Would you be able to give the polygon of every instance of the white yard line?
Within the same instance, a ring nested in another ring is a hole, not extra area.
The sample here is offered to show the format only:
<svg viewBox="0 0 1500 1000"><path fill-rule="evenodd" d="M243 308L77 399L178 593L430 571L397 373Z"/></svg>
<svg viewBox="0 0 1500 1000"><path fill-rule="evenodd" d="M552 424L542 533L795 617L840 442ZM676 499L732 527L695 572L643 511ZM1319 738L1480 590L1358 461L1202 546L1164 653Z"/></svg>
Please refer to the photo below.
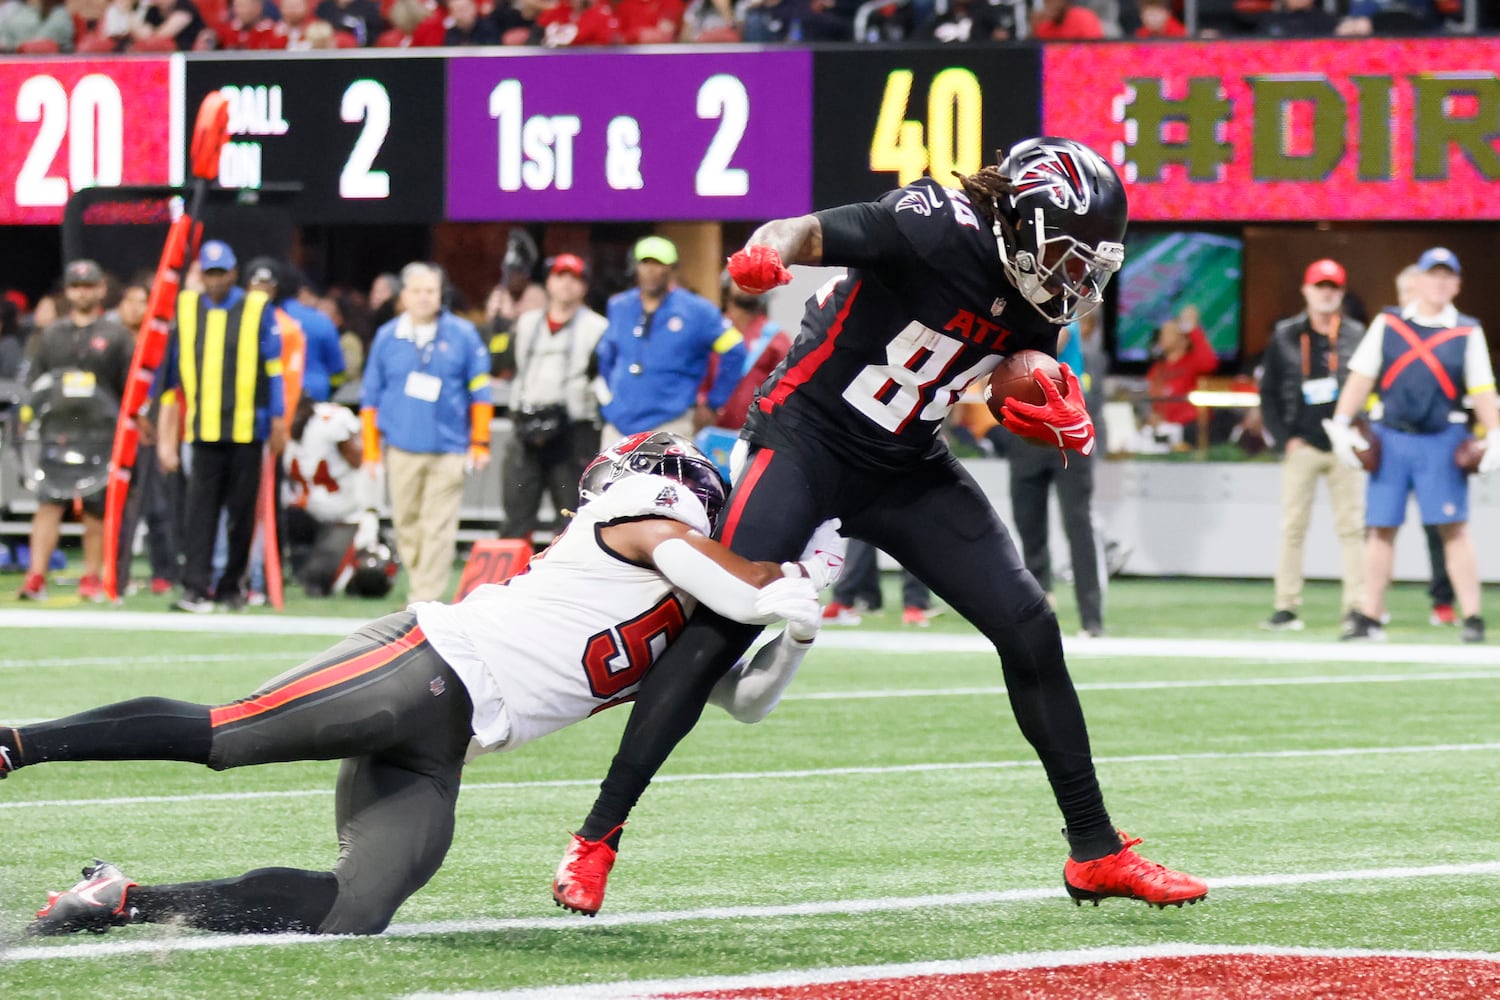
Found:
<svg viewBox="0 0 1500 1000"><path fill-rule="evenodd" d="M1404 746L1319 748L1257 751L1095 756L1095 764L1110 765L1222 761L1356 758L1373 756L1487 752L1500 751L1500 742ZM811 779L860 775L877 776L958 771L1002 771L1038 768L1038 760L1024 760L959 762L768 771L657 775L652 784L699 782ZM187 804L215 801L244 801L264 799L322 797L332 795L332 788L314 789L51 800L0 801L0 810ZM463 792L469 795L482 791L516 791L598 786L599 778L505 782L464 781ZM26 781L18 775L14 781Z"/></svg>
<svg viewBox="0 0 1500 1000"><path fill-rule="evenodd" d="M1285 641L1271 637L1251 639L1063 638L1070 658L1144 657L1204 660L1236 659L1269 662L1430 663L1452 667L1462 665L1495 666L1497 655L1493 647L1460 644L1450 629L1451 642L1439 644L1360 643ZM205 615L89 610L0 610L0 630L23 627L74 630L157 631L195 633L297 635L343 637L367 622L358 618L245 615ZM933 633L923 630L883 631L825 628L817 641L822 648L879 653L993 653L993 647L978 634Z"/></svg>
<svg viewBox="0 0 1500 1000"><path fill-rule="evenodd" d="M121 657L98 656L63 658L43 658L34 660L14 659L0 659L0 670L30 670L95 666L109 666L134 671L141 667L166 664L229 663L275 660L285 660L289 665L314 655L318 650L305 652L274 652L260 651L230 654L185 654Z"/></svg>
<svg viewBox="0 0 1500 1000"><path fill-rule="evenodd" d="M657 997L708 992L783 989L815 985L934 976L953 976L1159 959L1241 955L1302 958L1402 958L1428 960L1500 961L1500 953L1390 951L1189 944L1161 944L1144 946L1090 948L1065 951L1031 952L957 960L810 969L738 976L721 976L532 988L497 991L425 992L409 996L406 1000L652 1000Z"/></svg>
<svg viewBox="0 0 1500 1000"><path fill-rule="evenodd" d="M653 926L698 921L803 918L867 914L1066 899L1060 886L983 892L844 900L768 906L714 907L691 910L604 914L590 920L566 916L426 922L392 925L385 934L392 937L547 930L587 934L598 928ZM14 947L0 953L0 961L95 958L126 954L317 944L348 943L349 938L306 935L217 935L156 936L143 940L132 939L136 932L116 932L119 936L106 942ZM1212 891L1287 887L1297 885L1486 876L1500 874L1500 861L1266 875L1227 876L1207 879Z"/></svg>

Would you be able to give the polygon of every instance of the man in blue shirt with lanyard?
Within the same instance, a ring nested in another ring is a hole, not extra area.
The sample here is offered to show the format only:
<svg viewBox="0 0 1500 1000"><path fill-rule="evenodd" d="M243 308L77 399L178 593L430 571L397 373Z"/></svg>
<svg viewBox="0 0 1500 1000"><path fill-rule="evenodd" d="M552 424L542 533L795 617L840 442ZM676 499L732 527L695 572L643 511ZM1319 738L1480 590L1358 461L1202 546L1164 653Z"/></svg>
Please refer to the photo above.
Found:
<svg viewBox="0 0 1500 1000"><path fill-rule="evenodd" d="M186 290L179 294L175 324L162 369L163 401L159 423L158 458L164 472L176 471L180 460L177 408L180 395L187 441L193 445L185 502L183 595L172 607L192 613L213 612L215 604L234 611L246 601L241 588L255 528L255 509L265 443L278 456L286 442L281 371L281 338L267 295L257 291L247 292L237 286L237 258L228 244L213 239L203 244L199 256L204 292ZM226 515L227 559L216 584L211 587L213 552L221 508Z"/></svg>
<svg viewBox="0 0 1500 1000"><path fill-rule="evenodd" d="M373 477L385 463L398 549L409 576L409 602L440 600L445 596L456 552L457 531L466 470L480 470L488 464L492 408L489 383L490 357L474 325L442 308L442 273L434 264L412 263L402 270L401 314L380 328L372 344L362 383L363 469Z"/></svg>
<svg viewBox="0 0 1500 1000"><path fill-rule="evenodd" d="M661 236L647 236L633 247L638 287L613 296L607 305L608 326L597 348L601 410L605 422L603 444L643 431L667 430L691 439L699 429L713 423L745 371L745 347L741 333L726 326L715 304L675 284L675 271L679 259L676 245ZM699 402L699 388L708 372L710 355L718 355L719 365L703 404Z"/></svg>
<svg viewBox="0 0 1500 1000"><path fill-rule="evenodd" d="M1354 617L1346 639L1384 639L1381 617L1393 567L1395 534L1404 520L1408 494L1415 491L1423 523L1436 526L1443 540L1448 569L1464 618L1463 641L1482 642L1484 637L1477 558L1468 528L1468 482L1453 458L1456 447L1470 435L1461 397L1468 396L1488 442L1478 473L1487 475L1500 467L1500 417L1493 371L1484 332L1478 320L1458 312L1452 305L1462 283L1459 258L1444 247L1434 247L1421 254L1415 300L1403 309L1388 309L1375 319L1349 361L1349 373L1332 418L1324 425L1335 453L1346 464L1356 465L1365 443L1350 424L1372 390L1380 393L1384 413L1373 429L1381 444L1381 464L1369 481L1367 494L1364 607Z"/></svg>

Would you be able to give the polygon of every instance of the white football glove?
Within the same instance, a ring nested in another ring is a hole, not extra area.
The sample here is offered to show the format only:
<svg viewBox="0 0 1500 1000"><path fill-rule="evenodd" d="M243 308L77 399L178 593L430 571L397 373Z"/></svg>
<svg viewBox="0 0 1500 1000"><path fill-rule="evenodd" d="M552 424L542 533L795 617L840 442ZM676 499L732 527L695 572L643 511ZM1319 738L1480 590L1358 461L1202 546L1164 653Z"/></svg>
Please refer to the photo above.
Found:
<svg viewBox="0 0 1500 1000"><path fill-rule="evenodd" d="M818 598L818 589L812 580L799 576L774 580L759 589L753 607L758 616L772 616L786 621L786 633L799 642L810 642L817 634L821 625L822 611Z"/></svg>
<svg viewBox="0 0 1500 1000"><path fill-rule="evenodd" d="M379 543L379 518L377 512L373 510L366 510L359 518L356 531L352 543L355 551L365 551L374 549Z"/></svg>
<svg viewBox="0 0 1500 1000"><path fill-rule="evenodd" d="M837 532L841 523L837 517L821 523L814 531L798 563L794 564L784 564L789 572L808 576L820 591L840 579L845 560L847 540Z"/></svg>
<svg viewBox="0 0 1500 1000"><path fill-rule="evenodd" d="M1352 427L1348 417L1322 420L1322 426L1329 439L1334 453L1340 462L1351 468L1360 469L1362 465L1356 451L1367 449L1370 445L1360 433Z"/></svg>
<svg viewBox="0 0 1500 1000"><path fill-rule="evenodd" d="M1500 432L1493 432L1483 440L1484 451L1483 456L1476 470L1477 475L1486 476L1500 469L1500 447L1495 444L1496 437L1500 437Z"/></svg>

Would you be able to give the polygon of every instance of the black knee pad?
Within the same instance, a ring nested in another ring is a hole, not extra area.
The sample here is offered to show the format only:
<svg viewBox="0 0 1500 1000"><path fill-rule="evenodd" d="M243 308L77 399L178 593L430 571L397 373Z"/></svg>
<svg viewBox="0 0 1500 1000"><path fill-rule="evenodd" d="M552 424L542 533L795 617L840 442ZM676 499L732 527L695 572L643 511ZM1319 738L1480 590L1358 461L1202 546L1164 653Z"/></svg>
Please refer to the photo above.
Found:
<svg viewBox="0 0 1500 1000"><path fill-rule="evenodd" d="M1050 667L1061 668L1064 664L1061 633L1056 615L1044 601L1030 616L1000 627L987 634L1000 655L1007 674L1014 670L1041 672Z"/></svg>

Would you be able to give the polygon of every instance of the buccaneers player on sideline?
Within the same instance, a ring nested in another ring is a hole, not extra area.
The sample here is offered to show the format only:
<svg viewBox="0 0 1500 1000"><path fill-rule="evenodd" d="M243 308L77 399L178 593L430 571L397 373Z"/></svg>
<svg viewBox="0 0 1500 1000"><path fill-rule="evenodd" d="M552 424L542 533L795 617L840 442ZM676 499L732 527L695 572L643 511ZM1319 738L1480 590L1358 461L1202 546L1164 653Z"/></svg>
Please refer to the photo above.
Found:
<svg viewBox="0 0 1500 1000"><path fill-rule="evenodd" d="M832 523L819 529L810 558L796 563L752 563L707 538L725 499L724 485L711 461L686 440L667 433L642 433L620 441L593 460L579 484L585 502L571 524L526 571L503 585L484 585L456 606L430 601L378 620L244 699L215 707L146 697L35 725L0 728L0 774L49 760L180 760L221 769L277 761L342 758L335 798L340 855L331 872L265 868L227 879L171 885L138 885L106 861L85 868L83 882L51 897L27 932L48 935L144 922L174 922L220 932L380 933L403 902L435 874L451 843L460 772L468 756L512 749L630 698L658 648L678 635L695 599L746 625L787 620L784 634L718 681L710 698L742 722L757 722L774 707L815 636L820 620L817 592L842 566L842 544Z"/></svg>
<svg viewBox="0 0 1500 1000"><path fill-rule="evenodd" d="M797 554L820 522L838 516L843 532L889 553L981 631L996 647L1013 713L1044 767L1066 825L1065 887L1075 901L1127 896L1160 906L1196 901L1208 893L1204 881L1144 860L1112 825L1095 775L1084 718L1064 661L1059 625L993 508L938 435L943 419L970 383L992 371L1003 356L1029 347L1055 356L1059 328L1098 307L1105 286L1122 262L1127 212L1123 186L1109 164L1087 147L1068 139L1024 140L951 192L927 177L877 200L766 223L728 260L729 274L743 290L757 295L791 280L784 263L847 266L809 301L800 334L787 358L762 386L741 438L748 451L718 536L745 558L776 561ZM595 806L560 863L552 891L559 904L588 915L598 912L625 818L673 747L692 728L717 680L751 643L759 627L732 621L705 606L644 682ZM1067 396L1041 376L1047 404L1008 403L1004 424L1019 435L1088 456L1095 443L1077 378L1064 366Z"/></svg>

